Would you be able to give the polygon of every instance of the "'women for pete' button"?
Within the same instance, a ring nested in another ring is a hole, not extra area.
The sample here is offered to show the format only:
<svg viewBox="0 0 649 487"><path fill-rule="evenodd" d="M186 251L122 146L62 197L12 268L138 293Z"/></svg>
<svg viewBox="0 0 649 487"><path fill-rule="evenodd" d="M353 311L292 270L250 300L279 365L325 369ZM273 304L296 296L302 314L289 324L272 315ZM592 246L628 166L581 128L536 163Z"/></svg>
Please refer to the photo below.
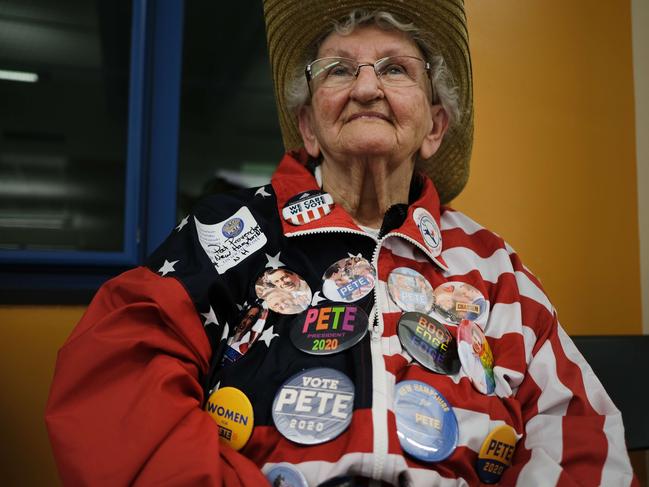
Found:
<svg viewBox="0 0 649 487"><path fill-rule="evenodd" d="M253 409L250 401L244 393L238 389L231 387L224 387L212 393L206 404L205 408L218 425L220 441L225 443L235 450L240 450L247 442L251 436L254 424Z"/></svg>

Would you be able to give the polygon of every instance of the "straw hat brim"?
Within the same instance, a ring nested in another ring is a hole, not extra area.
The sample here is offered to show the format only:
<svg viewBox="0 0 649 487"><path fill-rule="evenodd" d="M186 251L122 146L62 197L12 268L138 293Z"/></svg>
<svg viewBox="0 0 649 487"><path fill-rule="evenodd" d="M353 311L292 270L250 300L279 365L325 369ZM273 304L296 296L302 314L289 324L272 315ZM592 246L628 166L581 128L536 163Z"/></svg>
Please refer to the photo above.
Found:
<svg viewBox="0 0 649 487"><path fill-rule="evenodd" d="M473 137L473 112L471 64L464 6L462 0L308 0L264 0L264 8L269 54L284 145L287 150L298 148L303 145L296 118L287 105L285 88L290 78L302 64L306 49L332 28L332 22L343 18L355 9L387 11L395 15L399 20L411 22L421 30L431 33L436 41L436 48L444 59L458 89L461 119L448 130L440 147L432 158L420 162L419 166L434 182L442 203L450 201L462 191L468 179Z"/></svg>

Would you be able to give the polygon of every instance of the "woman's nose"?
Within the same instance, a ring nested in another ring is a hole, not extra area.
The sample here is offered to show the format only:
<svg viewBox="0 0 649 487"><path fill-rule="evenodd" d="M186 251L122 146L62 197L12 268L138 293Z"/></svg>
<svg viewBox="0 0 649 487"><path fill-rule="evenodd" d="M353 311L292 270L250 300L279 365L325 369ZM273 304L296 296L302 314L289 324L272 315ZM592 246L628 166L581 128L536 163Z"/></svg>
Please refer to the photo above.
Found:
<svg viewBox="0 0 649 487"><path fill-rule="evenodd" d="M381 81L377 76L372 65L361 65L358 74L354 81L350 95L351 97L356 99L361 102L369 101L383 97L383 87Z"/></svg>

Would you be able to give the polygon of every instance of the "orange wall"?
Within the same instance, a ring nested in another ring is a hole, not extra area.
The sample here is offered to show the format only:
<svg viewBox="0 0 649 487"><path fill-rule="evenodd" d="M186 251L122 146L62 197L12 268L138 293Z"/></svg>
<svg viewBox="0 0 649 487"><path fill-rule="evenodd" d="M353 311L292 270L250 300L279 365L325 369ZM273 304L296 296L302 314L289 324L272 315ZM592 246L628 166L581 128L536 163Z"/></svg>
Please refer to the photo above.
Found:
<svg viewBox="0 0 649 487"><path fill-rule="evenodd" d="M2 436L0 462L0 484L16 486L57 485L58 478L48 442L43 416L57 351L83 313L84 307L61 306L25 307L10 307L0 306L0 383L2 387L0 398L0 416L2 420Z"/></svg>
<svg viewBox="0 0 649 487"><path fill-rule="evenodd" d="M626 2L578 0L569 2L558 0L470 0L466 2L473 62L476 121L475 141L470 183L453 205L502 236L519 252L527 266L541 278L564 327L572 334L641 333L640 279L636 189L635 139L630 5Z"/></svg>

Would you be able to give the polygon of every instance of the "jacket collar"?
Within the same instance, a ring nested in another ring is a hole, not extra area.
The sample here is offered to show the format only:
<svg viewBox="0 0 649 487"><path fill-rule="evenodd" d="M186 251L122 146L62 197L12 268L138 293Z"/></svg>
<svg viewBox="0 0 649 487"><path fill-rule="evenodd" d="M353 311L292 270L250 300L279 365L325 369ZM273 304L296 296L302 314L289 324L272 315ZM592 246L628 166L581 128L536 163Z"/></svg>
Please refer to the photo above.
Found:
<svg viewBox="0 0 649 487"><path fill-rule="evenodd" d="M356 224L348 213L339 205L335 205L330 213L320 218L301 225L293 225L281 217L283 209L291 199L305 192L320 191L317 181L307 167L309 156L303 149L298 152L286 153L271 179L276 198L284 235L288 237L306 233L329 230L336 231L343 229L365 234ZM432 182L428 177L421 175L423 182L420 193L409 205L406 218L401 225L387 232L386 236L395 234L414 242L426 255L443 269L449 270L441 255L443 243L440 230L440 204L437 192Z"/></svg>

